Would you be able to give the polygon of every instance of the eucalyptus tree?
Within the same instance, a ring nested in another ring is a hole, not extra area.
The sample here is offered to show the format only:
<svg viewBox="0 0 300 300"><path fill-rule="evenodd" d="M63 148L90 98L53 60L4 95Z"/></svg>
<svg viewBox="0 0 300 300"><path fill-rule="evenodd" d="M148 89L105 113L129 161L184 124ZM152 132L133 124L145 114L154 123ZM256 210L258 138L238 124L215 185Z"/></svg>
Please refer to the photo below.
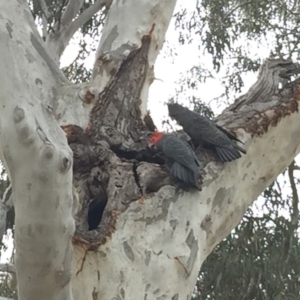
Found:
<svg viewBox="0 0 300 300"><path fill-rule="evenodd" d="M247 208L270 183L289 165L300 148L297 79L280 87L281 82L289 79L298 72L298 67L289 59L278 58L266 60L261 66L257 82L247 93L239 98L217 118L217 122L235 134L245 145L248 154L233 163L222 164L201 149L196 152L204 166L202 192L181 192L173 186L166 172L163 159L147 148L147 136L155 127L147 110L148 90L155 77L153 70L155 61L164 41L167 28L174 12L175 0L110 1L106 0L86 1L80 0L58 1L45 0L28 2L14 0L1 3L1 68L0 153L11 184L12 196L9 188L2 201L12 198L15 211L15 272L19 299L175 299L186 299L191 296L201 265L210 252L240 221ZM78 61L68 71L74 82L59 68L60 58L70 40L79 29L101 31L93 69L85 74L89 79L82 83Z"/></svg>

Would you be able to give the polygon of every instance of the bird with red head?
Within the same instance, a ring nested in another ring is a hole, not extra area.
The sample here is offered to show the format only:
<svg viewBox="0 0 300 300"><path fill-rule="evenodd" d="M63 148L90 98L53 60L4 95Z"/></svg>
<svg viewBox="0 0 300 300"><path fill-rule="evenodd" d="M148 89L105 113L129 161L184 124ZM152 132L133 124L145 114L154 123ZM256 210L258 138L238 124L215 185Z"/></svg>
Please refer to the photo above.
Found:
<svg viewBox="0 0 300 300"><path fill-rule="evenodd" d="M154 145L159 150L163 152L165 156L173 161L172 166L170 170L170 175L178 180L183 182L188 185L196 188L201 191L201 187L198 180L201 174L201 169L200 164L194 152L187 143L179 139L176 135L172 134L167 134L163 132L155 132L150 136L148 140L150 145Z"/></svg>

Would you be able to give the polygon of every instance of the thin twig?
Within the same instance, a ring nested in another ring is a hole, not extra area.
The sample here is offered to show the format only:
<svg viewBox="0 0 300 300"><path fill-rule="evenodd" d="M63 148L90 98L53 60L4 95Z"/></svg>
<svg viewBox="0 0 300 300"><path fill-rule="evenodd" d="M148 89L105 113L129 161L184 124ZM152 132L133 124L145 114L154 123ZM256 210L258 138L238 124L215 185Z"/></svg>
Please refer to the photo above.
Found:
<svg viewBox="0 0 300 300"><path fill-rule="evenodd" d="M1 202L2 201L3 203L7 202L8 198L9 199L8 195L10 191L11 192L12 187L11 182L8 187L6 189L3 194Z"/></svg>
<svg viewBox="0 0 300 300"><path fill-rule="evenodd" d="M242 7L248 4L251 4L252 2L253 1L250 1L243 3L239 5L238 5L232 9L224 16L223 20L227 19L233 12Z"/></svg>

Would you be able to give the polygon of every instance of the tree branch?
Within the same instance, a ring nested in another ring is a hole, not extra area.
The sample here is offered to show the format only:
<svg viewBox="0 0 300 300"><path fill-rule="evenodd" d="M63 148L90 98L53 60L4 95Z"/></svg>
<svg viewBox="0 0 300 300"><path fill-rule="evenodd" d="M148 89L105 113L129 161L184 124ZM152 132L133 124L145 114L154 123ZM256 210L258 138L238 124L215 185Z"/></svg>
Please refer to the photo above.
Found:
<svg viewBox="0 0 300 300"><path fill-rule="evenodd" d="M243 3L242 3L238 5L237 5L233 8L227 13L226 14L223 18L222 21L223 21L229 17L238 9L242 7L252 3L252 1L248 1Z"/></svg>
<svg viewBox="0 0 300 300"><path fill-rule="evenodd" d="M123 63L130 60L131 56L137 51L143 49L143 39L149 38L149 47L146 59L143 59L144 66L147 70L140 94L141 103L139 105L142 120L147 114L147 101L149 88L154 79L154 63L159 52L162 47L164 39L160 32L166 32L169 21L165 20L173 13L175 1L171 0L164 2L156 0L148 1L147 6L144 0L135 2L130 5L126 2L113 1L113 2L108 12L107 21L104 27L99 45L96 54L96 59L93 71L93 85L99 87L101 91L119 70Z"/></svg>
<svg viewBox="0 0 300 300"><path fill-rule="evenodd" d="M47 20L52 17L52 15L48 9L48 7L45 1L46 0L42 0L38 1L38 2L41 8L43 14L46 18Z"/></svg>
<svg viewBox="0 0 300 300"><path fill-rule="evenodd" d="M56 11L55 16L56 14L55 20L56 18L56 23L54 27L55 34L56 32L58 35L61 27L61 23L63 12L64 7L67 0L61 0L61 3L56 7Z"/></svg>
<svg viewBox="0 0 300 300"><path fill-rule="evenodd" d="M66 37L73 36L76 31L82 26L93 16L100 10L105 6L106 6L106 10L108 10L112 2L112 0L96 0L95 3L82 12L69 26L65 33Z"/></svg>
<svg viewBox="0 0 300 300"><path fill-rule="evenodd" d="M58 99L59 90L61 83L52 71L48 56L40 39L35 35L36 31L27 2L7 1L2 7L2 13L12 19L13 23L7 22L7 19L0 18L0 46L3 60L0 69L1 80L0 85L1 96L0 125L0 150L4 165L12 185L15 214L15 240L16 250L15 263L18 280L18 299L38 299L42 296L50 300L59 299L73 300L71 284L71 264L73 251L71 241L75 228L74 219L72 215L73 202L72 185L72 160L73 155L68 145L64 134L54 118L51 108ZM25 54L27 58L20 60ZM8 192L4 194L8 198Z"/></svg>
<svg viewBox="0 0 300 300"><path fill-rule="evenodd" d="M69 0L69 1L65 10L61 18L61 26L64 27L71 23L73 19L74 18L75 18L78 13L84 2L84 0ZM78 29L77 27L76 31Z"/></svg>
<svg viewBox="0 0 300 300"><path fill-rule="evenodd" d="M50 34L47 39L46 44L49 51L52 55L55 61L58 63L61 56L66 47L76 31L83 25L96 13L104 6L109 7L112 1L113 0L98 0L81 14L72 22L73 17L74 18L81 7L83 1L74 0L74 1L69 2L66 13L63 26L60 26L59 30ZM74 7L74 3L77 5Z"/></svg>
<svg viewBox="0 0 300 300"><path fill-rule="evenodd" d="M47 19L43 14L42 19L42 27L43 25L42 32L43 33L42 37L45 42L46 39L48 34L47 27L48 23Z"/></svg>

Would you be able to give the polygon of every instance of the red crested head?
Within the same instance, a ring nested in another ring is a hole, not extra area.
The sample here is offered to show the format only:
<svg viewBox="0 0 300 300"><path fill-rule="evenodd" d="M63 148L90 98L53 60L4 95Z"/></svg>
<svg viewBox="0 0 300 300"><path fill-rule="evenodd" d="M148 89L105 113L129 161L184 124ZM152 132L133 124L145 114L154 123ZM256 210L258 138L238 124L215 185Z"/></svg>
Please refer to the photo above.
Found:
<svg viewBox="0 0 300 300"><path fill-rule="evenodd" d="M156 132L154 133L150 136L148 140L150 144L156 145L161 139L164 135L164 133L162 132Z"/></svg>

